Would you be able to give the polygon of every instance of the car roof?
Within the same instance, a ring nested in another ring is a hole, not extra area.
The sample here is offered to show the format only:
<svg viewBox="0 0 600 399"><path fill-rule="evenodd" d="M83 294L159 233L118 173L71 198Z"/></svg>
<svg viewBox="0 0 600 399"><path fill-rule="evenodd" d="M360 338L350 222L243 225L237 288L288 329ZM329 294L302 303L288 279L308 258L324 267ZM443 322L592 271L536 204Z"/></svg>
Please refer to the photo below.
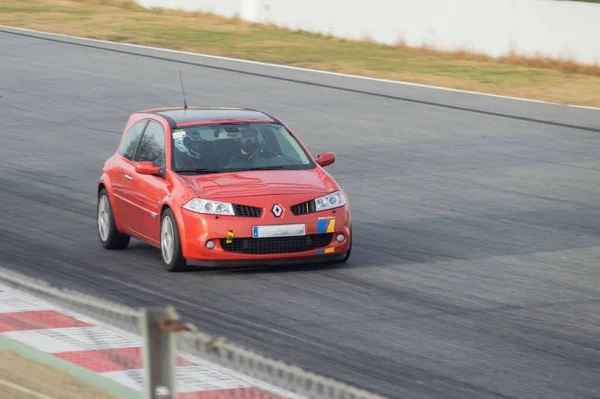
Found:
<svg viewBox="0 0 600 399"><path fill-rule="evenodd" d="M172 128L195 123L205 123L215 121L245 121L252 120L279 123L277 119L261 111L245 108L204 107L174 107L172 108L161 108L139 111L136 113L149 113L158 115L163 117L168 121Z"/></svg>

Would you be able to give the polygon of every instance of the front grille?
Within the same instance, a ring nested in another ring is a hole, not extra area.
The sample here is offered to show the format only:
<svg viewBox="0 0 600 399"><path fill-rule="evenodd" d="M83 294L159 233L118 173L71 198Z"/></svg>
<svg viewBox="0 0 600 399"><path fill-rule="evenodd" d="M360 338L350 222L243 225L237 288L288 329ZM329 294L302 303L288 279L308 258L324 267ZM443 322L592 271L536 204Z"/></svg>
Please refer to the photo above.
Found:
<svg viewBox="0 0 600 399"><path fill-rule="evenodd" d="M263 210L262 208L255 207L235 204L234 207L234 211L236 216L249 217L261 217Z"/></svg>
<svg viewBox="0 0 600 399"><path fill-rule="evenodd" d="M317 234L304 236L286 237L260 238L234 238L232 242L227 244L225 238L220 239L220 243L223 249L227 251L248 254L279 254L301 252L315 249L326 246L332 241L333 233L327 233L323 234Z"/></svg>
<svg viewBox="0 0 600 399"><path fill-rule="evenodd" d="M314 200L309 201L305 202L298 204L297 204L291 207L291 210L294 215L302 215L312 213L316 211L316 205Z"/></svg>

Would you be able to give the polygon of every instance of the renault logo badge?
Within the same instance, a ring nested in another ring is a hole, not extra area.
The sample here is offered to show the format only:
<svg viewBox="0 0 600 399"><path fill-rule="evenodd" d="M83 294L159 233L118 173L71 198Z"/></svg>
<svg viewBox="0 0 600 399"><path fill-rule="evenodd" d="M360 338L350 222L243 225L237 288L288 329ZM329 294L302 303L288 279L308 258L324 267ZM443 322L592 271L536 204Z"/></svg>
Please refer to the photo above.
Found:
<svg viewBox="0 0 600 399"><path fill-rule="evenodd" d="M283 211L283 210L280 205L276 204L275 204L272 209L272 211L276 217L280 217Z"/></svg>

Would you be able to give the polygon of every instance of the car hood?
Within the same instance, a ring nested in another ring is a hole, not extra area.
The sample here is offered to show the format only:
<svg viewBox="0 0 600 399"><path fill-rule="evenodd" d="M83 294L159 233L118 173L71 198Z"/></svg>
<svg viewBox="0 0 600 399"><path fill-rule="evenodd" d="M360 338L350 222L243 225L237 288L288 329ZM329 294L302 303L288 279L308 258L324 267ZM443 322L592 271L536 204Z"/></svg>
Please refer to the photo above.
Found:
<svg viewBox="0 0 600 399"><path fill-rule="evenodd" d="M209 199L233 197L291 194L320 194L338 190L337 184L325 171L316 168L311 170L279 170L231 172L189 176L183 175L179 176L195 191L198 196Z"/></svg>

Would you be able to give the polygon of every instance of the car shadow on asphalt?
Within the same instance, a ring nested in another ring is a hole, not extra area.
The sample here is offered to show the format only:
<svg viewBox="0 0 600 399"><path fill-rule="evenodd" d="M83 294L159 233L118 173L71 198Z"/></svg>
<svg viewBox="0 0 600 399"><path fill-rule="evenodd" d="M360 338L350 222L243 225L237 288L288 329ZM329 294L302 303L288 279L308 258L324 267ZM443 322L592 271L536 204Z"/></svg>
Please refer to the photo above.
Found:
<svg viewBox="0 0 600 399"><path fill-rule="evenodd" d="M242 274L265 273L309 272L314 271L333 270L341 268L349 268L360 267L359 262L353 262L352 256L346 263L322 262L317 262L309 260L291 264L273 264L251 263L240 265L204 266L195 262L190 262L187 268L181 272L185 273L193 272L214 273L231 273ZM127 250L131 255L145 259L151 262L155 262L162 264L160 250L157 248L137 240L132 240ZM358 251L354 249L353 254Z"/></svg>

